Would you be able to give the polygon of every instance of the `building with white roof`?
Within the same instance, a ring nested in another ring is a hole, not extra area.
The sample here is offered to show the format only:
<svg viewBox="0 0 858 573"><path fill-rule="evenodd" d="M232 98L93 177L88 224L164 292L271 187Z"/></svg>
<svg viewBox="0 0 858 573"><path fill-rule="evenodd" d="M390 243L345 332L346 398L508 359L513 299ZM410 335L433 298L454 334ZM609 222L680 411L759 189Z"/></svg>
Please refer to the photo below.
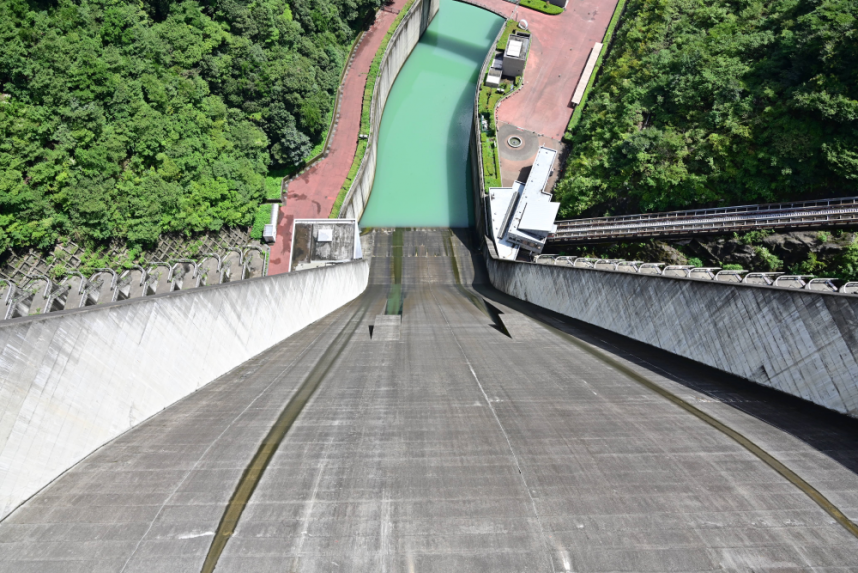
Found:
<svg viewBox="0 0 858 573"><path fill-rule="evenodd" d="M529 35L510 34L503 56L502 75L510 77L516 77L523 74L527 57L530 41Z"/></svg>
<svg viewBox="0 0 858 573"><path fill-rule="evenodd" d="M554 223L560 204L551 200L551 191L545 188L552 173L557 151L546 147L540 147L526 183L516 182L511 188L490 188L489 195L492 231L499 258L515 260L521 247L536 254L541 253L549 234L555 232L557 227Z"/></svg>

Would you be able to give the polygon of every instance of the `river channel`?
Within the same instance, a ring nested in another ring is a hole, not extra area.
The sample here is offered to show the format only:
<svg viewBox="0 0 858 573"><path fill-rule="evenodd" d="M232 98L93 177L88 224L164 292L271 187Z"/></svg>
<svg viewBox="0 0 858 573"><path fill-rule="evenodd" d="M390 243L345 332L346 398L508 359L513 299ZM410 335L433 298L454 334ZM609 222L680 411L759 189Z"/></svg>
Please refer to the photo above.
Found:
<svg viewBox="0 0 858 573"><path fill-rule="evenodd" d="M360 222L362 227L466 227L473 222L473 213L468 145L472 121L474 89L481 65L504 20L487 11L452 0L440 0L440 9L397 77L384 110L379 133L377 170L369 202Z"/></svg>

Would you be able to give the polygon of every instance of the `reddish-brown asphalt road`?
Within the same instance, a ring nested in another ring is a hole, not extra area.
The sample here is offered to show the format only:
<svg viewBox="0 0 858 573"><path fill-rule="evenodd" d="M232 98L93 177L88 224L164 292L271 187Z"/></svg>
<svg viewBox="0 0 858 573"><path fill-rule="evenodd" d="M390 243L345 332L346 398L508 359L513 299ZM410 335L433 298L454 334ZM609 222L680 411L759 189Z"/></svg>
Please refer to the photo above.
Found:
<svg viewBox="0 0 858 573"><path fill-rule="evenodd" d="M289 184L286 206L281 208L276 243L272 245L268 275L288 272L292 237L292 225L295 218L311 218L328 217L341 187L347 176L355 155L360 125L361 108L367 73L378 48L396 15L387 11L379 11L371 28L365 33L344 83L339 123L330 147L328 157L318 162L302 175ZM389 9L397 12L402 9L407 0L395 0Z"/></svg>
<svg viewBox="0 0 858 573"><path fill-rule="evenodd" d="M557 140L561 139L572 114L570 101L594 43L602 41L618 0L570 0L564 12L559 15L547 15L519 6L514 18L526 20L534 36L524 76L524 87L501 104L496 119ZM490 7L506 11L511 4L502 0L478 0Z"/></svg>

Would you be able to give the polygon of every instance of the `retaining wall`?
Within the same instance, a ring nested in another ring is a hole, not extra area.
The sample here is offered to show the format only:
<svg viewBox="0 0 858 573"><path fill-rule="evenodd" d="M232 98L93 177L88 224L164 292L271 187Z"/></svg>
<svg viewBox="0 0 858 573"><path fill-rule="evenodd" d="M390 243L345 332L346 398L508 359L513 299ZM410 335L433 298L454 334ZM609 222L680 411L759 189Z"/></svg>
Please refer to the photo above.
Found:
<svg viewBox="0 0 858 573"><path fill-rule="evenodd" d="M416 0L402 20L391 38L381 62L370 105L370 130L367 148L357 173L340 210L338 217L359 220L365 209L373 186L377 161L378 132L387 99L398 74L439 9L440 0Z"/></svg>
<svg viewBox="0 0 858 573"><path fill-rule="evenodd" d="M578 320L593 324L746 379L802 398L853 417L858 417L858 297L748 285L742 285L690 279L658 277L617 272L501 261L493 258L490 247L487 263L491 283L503 292Z"/></svg>
<svg viewBox="0 0 858 573"><path fill-rule="evenodd" d="M0 325L0 518L101 445L240 364L357 297L368 284L369 262L358 261L346 264L255 279L88 308L10 320Z"/></svg>

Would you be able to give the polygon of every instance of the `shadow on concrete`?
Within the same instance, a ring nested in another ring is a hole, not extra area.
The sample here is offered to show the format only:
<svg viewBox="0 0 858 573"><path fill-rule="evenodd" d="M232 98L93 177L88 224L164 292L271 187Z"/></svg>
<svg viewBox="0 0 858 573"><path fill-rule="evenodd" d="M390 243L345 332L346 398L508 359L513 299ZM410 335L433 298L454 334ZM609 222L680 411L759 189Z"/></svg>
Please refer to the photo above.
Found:
<svg viewBox="0 0 858 573"><path fill-rule="evenodd" d="M489 301L497 302L522 313L544 324L562 331L598 348L608 354L622 357L638 366L754 417L798 439L858 475L858 421L796 397L754 383L595 326L562 315L510 296L497 290L487 282L473 284L474 290Z"/></svg>

